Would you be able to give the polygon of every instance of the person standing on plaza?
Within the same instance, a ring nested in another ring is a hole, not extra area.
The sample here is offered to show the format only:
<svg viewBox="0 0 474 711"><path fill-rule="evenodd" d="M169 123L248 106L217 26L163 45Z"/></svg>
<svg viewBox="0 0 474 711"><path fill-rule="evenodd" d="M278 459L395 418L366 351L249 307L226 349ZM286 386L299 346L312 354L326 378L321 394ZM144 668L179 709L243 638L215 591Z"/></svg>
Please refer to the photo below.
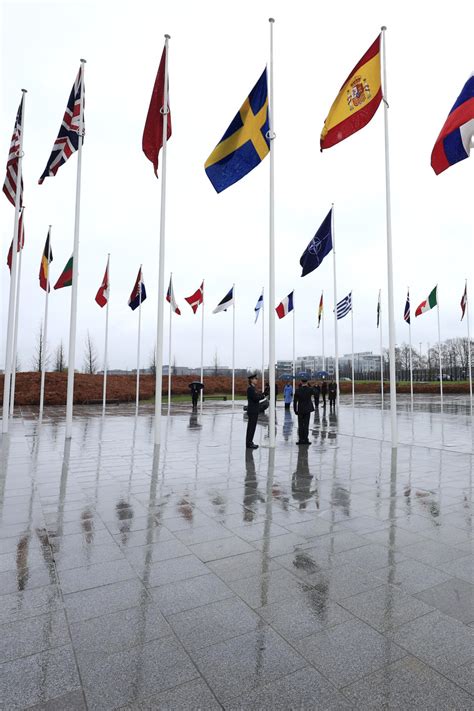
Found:
<svg viewBox="0 0 474 711"><path fill-rule="evenodd" d="M246 449L257 449L259 446L253 443L253 439L260 409L260 401L264 398L264 394L256 390L257 374L253 373L248 379L249 384L247 390L247 398L248 402L247 409L248 420L246 436Z"/></svg>
<svg viewBox="0 0 474 711"><path fill-rule="evenodd" d="M313 387L313 394L316 411L318 410L319 406L319 402L321 391L321 387L317 384L316 383Z"/></svg>
<svg viewBox="0 0 474 711"><path fill-rule="evenodd" d="M284 387L283 393L284 397L284 400L285 410L289 410L293 399L293 388L291 383L287 382Z"/></svg>
<svg viewBox="0 0 474 711"><path fill-rule="evenodd" d="M311 444L308 438L308 434L311 412L314 412L313 399L313 389L308 384L307 377L301 377L301 383L295 392L293 404L295 413L298 417L298 445L307 445Z"/></svg>
<svg viewBox="0 0 474 711"><path fill-rule="evenodd" d="M326 398L328 390L327 385L327 383L324 379L321 383L321 393L323 401L323 408L326 408Z"/></svg>

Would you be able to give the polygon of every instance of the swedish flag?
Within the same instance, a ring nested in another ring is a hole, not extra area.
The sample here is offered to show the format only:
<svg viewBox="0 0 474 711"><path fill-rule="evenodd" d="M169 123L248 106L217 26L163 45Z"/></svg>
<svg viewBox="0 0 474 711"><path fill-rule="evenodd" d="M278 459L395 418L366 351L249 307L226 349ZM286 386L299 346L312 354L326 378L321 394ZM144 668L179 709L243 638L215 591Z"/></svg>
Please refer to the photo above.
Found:
<svg viewBox="0 0 474 711"><path fill-rule="evenodd" d="M205 163L206 173L215 189L218 193L235 183L246 175L260 163L269 152L270 144L268 135L269 127L267 74L266 68L226 131L222 138Z"/></svg>

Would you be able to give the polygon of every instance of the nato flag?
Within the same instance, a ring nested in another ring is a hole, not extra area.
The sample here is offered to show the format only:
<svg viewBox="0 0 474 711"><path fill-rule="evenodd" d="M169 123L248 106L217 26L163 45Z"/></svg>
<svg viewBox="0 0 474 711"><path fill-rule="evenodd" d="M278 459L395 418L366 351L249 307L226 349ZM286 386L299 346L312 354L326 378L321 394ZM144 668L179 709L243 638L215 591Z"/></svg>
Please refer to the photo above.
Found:
<svg viewBox="0 0 474 711"><path fill-rule="evenodd" d="M332 249L332 207L331 209L301 257L300 264L302 267L302 277L310 273L318 267L319 267L324 258Z"/></svg>

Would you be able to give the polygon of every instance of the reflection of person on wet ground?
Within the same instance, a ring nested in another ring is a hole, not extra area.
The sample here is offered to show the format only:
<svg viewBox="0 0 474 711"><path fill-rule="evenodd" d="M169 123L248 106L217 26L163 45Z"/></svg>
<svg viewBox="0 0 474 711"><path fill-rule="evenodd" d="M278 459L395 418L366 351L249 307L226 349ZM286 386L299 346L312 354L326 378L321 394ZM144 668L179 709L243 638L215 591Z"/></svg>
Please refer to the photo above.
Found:
<svg viewBox="0 0 474 711"><path fill-rule="evenodd" d="M199 423L198 417L197 408L192 410L192 414L191 412L188 428L195 429L199 429L203 426Z"/></svg>
<svg viewBox="0 0 474 711"><path fill-rule="evenodd" d="M303 376L301 379L301 383L295 392L293 404L295 413L298 417L298 445L307 445L311 444L308 438L308 433L311 414L314 410L313 401L313 390L308 384L307 377Z"/></svg>
<svg viewBox="0 0 474 711"><path fill-rule="evenodd" d="M256 510L258 502L264 503L265 499L258 491L258 484L254 459L252 450L248 450L245 454L246 477L245 478L243 506L244 504L243 515L243 520L246 522L250 522L254 520L256 514Z"/></svg>
<svg viewBox="0 0 474 711"><path fill-rule="evenodd" d="M293 427L293 420L291 412L288 408L288 410L285 409L285 417L283 425L283 436L285 441L289 441Z"/></svg>
<svg viewBox="0 0 474 711"><path fill-rule="evenodd" d="M308 448L302 446L298 451L297 465L296 470L293 474L292 479L292 495L295 500L299 502L299 509L305 509L309 500L311 499L314 494L311 490L311 484L313 477L310 473L308 461Z"/></svg>
<svg viewBox="0 0 474 711"><path fill-rule="evenodd" d="M330 409L329 418L329 422L330 428L328 432L328 438L333 439L337 438L337 417L334 409L332 412Z"/></svg>
<svg viewBox="0 0 474 711"><path fill-rule="evenodd" d="M124 545L127 543L131 528L131 524L134 514L133 509L127 501L119 500L116 505L116 512L119 522L118 526L121 536L121 541Z"/></svg>
<svg viewBox="0 0 474 711"><path fill-rule="evenodd" d="M327 418L325 414L324 413L321 422L321 432L320 430L321 439L325 439L327 436L327 432L328 422Z"/></svg>

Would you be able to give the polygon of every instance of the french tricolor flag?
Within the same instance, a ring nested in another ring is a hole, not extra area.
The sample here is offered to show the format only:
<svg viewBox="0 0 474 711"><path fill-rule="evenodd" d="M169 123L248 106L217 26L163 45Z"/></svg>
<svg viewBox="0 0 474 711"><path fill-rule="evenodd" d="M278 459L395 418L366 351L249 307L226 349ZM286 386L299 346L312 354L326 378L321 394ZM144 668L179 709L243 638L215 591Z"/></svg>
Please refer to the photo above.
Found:
<svg viewBox="0 0 474 711"><path fill-rule="evenodd" d="M460 94L451 110L432 151L431 160L431 165L436 174L439 174L452 165L469 157L472 139L474 134L474 75L473 73L464 86Z"/></svg>
<svg viewBox="0 0 474 711"><path fill-rule="evenodd" d="M291 311L294 309L293 298L293 291L286 297L285 297L275 309L278 316L281 319L287 315Z"/></svg>

